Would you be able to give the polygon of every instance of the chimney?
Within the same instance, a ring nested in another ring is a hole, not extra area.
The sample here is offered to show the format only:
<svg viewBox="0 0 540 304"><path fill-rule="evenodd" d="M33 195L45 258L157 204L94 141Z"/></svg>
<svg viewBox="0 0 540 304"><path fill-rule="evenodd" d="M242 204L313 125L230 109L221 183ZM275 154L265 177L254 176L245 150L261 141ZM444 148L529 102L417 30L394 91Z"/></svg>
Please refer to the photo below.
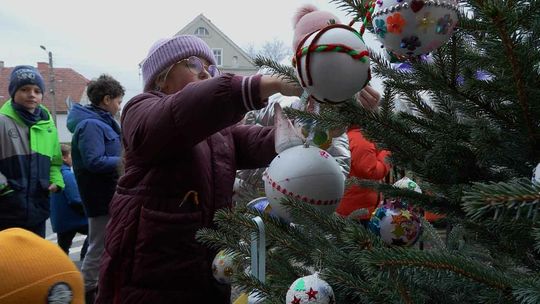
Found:
<svg viewBox="0 0 540 304"><path fill-rule="evenodd" d="M4 68L4 61L0 61L0 69L3 68Z"/></svg>
<svg viewBox="0 0 540 304"><path fill-rule="evenodd" d="M42 71L40 70L47 70L49 66L48 63L44 62L37 62L38 68L37 66L38 70Z"/></svg>

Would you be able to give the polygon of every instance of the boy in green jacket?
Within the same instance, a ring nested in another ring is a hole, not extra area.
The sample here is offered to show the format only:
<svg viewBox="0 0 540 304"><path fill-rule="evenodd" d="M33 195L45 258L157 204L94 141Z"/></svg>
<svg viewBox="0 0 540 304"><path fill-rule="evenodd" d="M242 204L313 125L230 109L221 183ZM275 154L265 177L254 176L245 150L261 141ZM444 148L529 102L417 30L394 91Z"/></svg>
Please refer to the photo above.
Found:
<svg viewBox="0 0 540 304"><path fill-rule="evenodd" d="M33 66L16 66L10 75L9 92L11 99L7 100L0 109L0 230L15 227L20 227L31 231L45 238L45 223L50 214L49 199L49 192L55 192L64 187L64 183L60 171L62 160L57 130L49 112L41 103L43 98L44 82L39 72Z"/></svg>

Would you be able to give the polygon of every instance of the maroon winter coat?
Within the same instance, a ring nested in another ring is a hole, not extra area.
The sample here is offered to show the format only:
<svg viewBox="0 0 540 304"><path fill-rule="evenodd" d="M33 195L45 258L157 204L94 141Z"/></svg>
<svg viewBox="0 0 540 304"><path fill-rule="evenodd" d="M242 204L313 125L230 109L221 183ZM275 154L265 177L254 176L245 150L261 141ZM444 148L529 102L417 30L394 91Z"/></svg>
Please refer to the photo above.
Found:
<svg viewBox="0 0 540 304"><path fill-rule="evenodd" d="M201 227L213 227L212 221L216 209L230 207L236 169L255 168L267 166L275 156L273 128L237 124L248 110L263 108L267 100L260 100L259 93L260 76L244 77L227 74L216 78L188 85L178 93L171 95L155 92L143 93L130 100L122 114L122 133L125 152L125 174L119 181L116 193L110 205L111 218L107 227L105 249L101 265L97 303L229 303L230 291L229 287L216 282L212 275L211 264L216 252L207 248L195 241L194 235ZM192 195L181 205L182 200L191 191L195 191L199 196Z"/></svg>

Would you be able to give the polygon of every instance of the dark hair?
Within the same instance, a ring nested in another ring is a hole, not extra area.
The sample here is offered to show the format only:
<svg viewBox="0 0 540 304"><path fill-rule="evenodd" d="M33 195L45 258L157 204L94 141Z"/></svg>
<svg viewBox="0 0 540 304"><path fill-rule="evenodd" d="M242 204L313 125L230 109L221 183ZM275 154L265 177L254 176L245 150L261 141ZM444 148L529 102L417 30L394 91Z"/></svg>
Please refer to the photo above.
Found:
<svg viewBox="0 0 540 304"><path fill-rule="evenodd" d="M63 157L67 156L70 152L71 154L71 146L67 144L61 144L61 151Z"/></svg>
<svg viewBox="0 0 540 304"><path fill-rule="evenodd" d="M89 82L87 90L87 95L91 103L96 106L100 105L104 99L107 95L111 98L116 98L120 96L124 96L125 90L121 84L111 76L106 74L103 74L96 79Z"/></svg>

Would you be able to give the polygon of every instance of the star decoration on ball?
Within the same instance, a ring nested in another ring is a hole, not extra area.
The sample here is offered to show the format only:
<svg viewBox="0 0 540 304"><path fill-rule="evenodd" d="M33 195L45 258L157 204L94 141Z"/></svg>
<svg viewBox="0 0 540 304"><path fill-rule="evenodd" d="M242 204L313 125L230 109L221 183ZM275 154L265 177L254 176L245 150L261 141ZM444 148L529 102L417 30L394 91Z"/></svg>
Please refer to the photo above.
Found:
<svg viewBox="0 0 540 304"><path fill-rule="evenodd" d="M307 292L306 293L308 296L309 297L308 300L314 299L318 299L317 298L316 294L317 296L318 291L314 290L312 289L314 288L309 288L311 289Z"/></svg>

